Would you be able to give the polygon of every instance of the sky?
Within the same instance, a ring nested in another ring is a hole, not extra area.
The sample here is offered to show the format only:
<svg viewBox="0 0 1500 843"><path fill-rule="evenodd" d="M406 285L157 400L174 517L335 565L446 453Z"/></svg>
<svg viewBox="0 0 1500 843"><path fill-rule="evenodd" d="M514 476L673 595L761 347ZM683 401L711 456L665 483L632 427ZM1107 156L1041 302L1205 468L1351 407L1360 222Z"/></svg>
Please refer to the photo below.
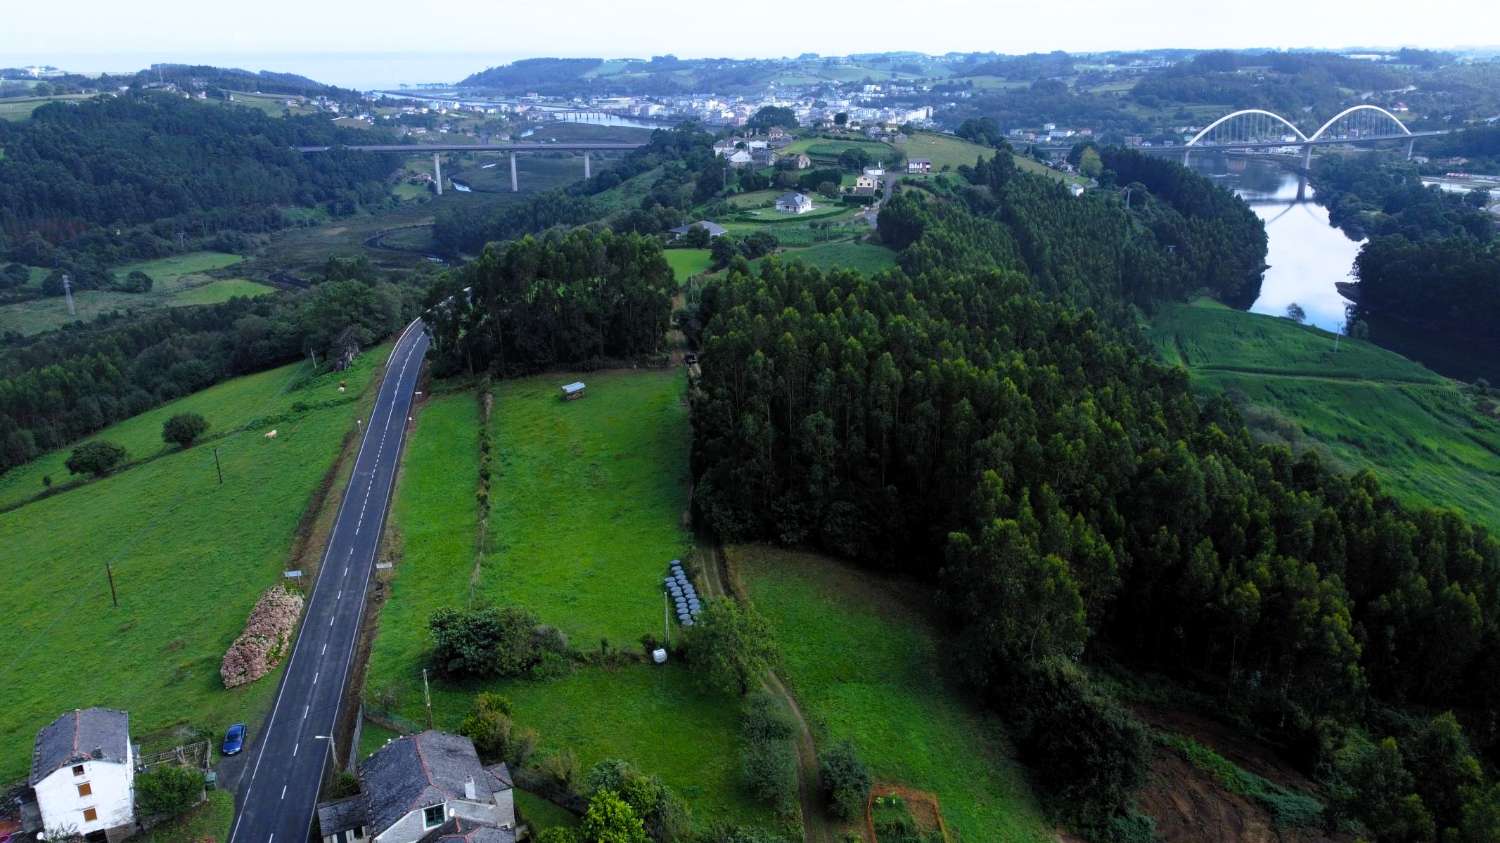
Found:
<svg viewBox="0 0 1500 843"><path fill-rule="evenodd" d="M1476 38L1500 39L1500 8L1491 0L1306 0L1072 0L1063 4L1029 0L871 0L763 5L675 0L569 0L565 2L450 0L440 3L384 0L259 0L254 4L207 3L202 0L153 0L145 4L98 0L71 0L65 13L46 3L10 3L0 26L0 66L47 63L78 71L134 70L156 61L189 61L293 72L380 75L418 74L399 81L451 81L484 67L533 56L644 57L668 52L683 57L774 57L813 52L830 55L887 50L1032 52L1152 48L1413 46L1436 47L1477 46ZM353 79L322 78L337 84L357 84Z"/></svg>

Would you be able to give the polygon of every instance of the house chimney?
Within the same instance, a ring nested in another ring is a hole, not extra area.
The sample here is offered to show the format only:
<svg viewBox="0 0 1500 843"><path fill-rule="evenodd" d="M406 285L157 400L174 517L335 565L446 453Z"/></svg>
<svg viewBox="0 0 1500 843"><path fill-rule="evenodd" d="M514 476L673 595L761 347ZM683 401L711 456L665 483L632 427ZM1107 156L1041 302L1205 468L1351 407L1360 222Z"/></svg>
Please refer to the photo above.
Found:
<svg viewBox="0 0 1500 843"><path fill-rule="evenodd" d="M477 800L476 784L474 778L471 776L466 779L464 787L465 799L472 801Z"/></svg>

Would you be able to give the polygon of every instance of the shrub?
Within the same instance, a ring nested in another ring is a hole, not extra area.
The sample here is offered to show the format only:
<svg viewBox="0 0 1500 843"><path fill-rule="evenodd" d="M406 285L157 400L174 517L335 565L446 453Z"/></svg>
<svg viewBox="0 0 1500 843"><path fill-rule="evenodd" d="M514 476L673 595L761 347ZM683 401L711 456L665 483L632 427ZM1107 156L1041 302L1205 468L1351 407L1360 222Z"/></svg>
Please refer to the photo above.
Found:
<svg viewBox="0 0 1500 843"><path fill-rule="evenodd" d="M1054 797L1059 810L1085 825L1098 825L1119 812L1144 780L1150 752L1144 728L1120 705L1091 687L1082 671L1068 660L1053 658L1024 671L1014 700L1022 753L1036 771L1044 790Z"/></svg>
<svg viewBox="0 0 1500 843"><path fill-rule="evenodd" d="M191 769L174 765L164 765L135 777L135 796L138 813L144 817L157 818L168 818L178 816L194 806L201 799L204 784L202 774Z"/></svg>
<svg viewBox="0 0 1500 843"><path fill-rule="evenodd" d="M566 790L570 790L578 778L579 770L579 763L576 756L571 749L564 749L543 757L538 766L541 773L554 784Z"/></svg>
<svg viewBox="0 0 1500 843"><path fill-rule="evenodd" d="M791 814L795 808L797 788L796 751L792 738L795 733L795 725L780 709L777 701L766 692L756 692L747 698L741 717L742 746L741 771L743 784L753 796L783 814Z"/></svg>
<svg viewBox="0 0 1500 843"><path fill-rule="evenodd" d="M480 756L487 759L506 758L510 752L513 726L508 701L496 694L482 693L475 698L473 707L459 727L459 733L471 739Z"/></svg>
<svg viewBox="0 0 1500 843"><path fill-rule="evenodd" d="M612 790L601 790L593 795L579 828L579 836L584 843L644 843L648 840L643 822L628 803Z"/></svg>
<svg viewBox="0 0 1500 843"><path fill-rule="evenodd" d="M428 623L434 641L433 664L439 674L448 678L477 678L521 675L536 665L540 655L532 633L537 625L537 618L527 610L515 607L462 610L443 608L434 612Z"/></svg>
<svg viewBox="0 0 1500 843"><path fill-rule="evenodd" d="M241 634L232 644L222 660L220 674L226 688L237 687L259 679L275 668L286 653L304 601L300 593L276 586L267 590L256 603Z"/></svg>
<svg viewBox="0 0 1500 843"><path fill-rule="evenodd" d="M82 474L86 473L101 477L107 474L127 458L127 452L123 447L108 441L98 440L81 445L74 449L64 464L71 474Z"/></svg>
<svg viewBox="0 0 1500 843"><path fill-rule="evenodd" d="M851 742L843 741L826 750L820 760L820 784L829 810L835 817L847 821L855 819L863 814L872 784L872 777Z"/></svg>
<svg viewBox="0 0 1500 843"><path fill-rule="evenodd" d="M707 685L730 693L745 694L775 662L775 647L769 623L753 609L726 598L717 598L707 601L696 625L688 630L685 639L688 660L700 671L699 676Z"/></svg>
<svg viewBox="0 0 1500 843"><path fill-rule="evenodd" d="M187 448L207 430L209 425L204 417L196 413L180 413L172 416L163 424L162 437L165 442L178 444L181 448Z"/></svg>
<svg viewBox="0 0 1500 843"><path fill-rule="evenodd" d="M143 271L135 270L128 274L126 278L119 286L120 291L131 293L149 293L154 284L153 279Z"/></svg>

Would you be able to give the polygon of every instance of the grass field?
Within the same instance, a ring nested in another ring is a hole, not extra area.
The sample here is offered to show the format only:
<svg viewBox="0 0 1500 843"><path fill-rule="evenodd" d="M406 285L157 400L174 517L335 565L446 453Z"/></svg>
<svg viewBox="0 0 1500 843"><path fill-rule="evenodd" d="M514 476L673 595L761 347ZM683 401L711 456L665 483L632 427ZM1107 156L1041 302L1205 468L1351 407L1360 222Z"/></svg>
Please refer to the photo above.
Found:
<svg viewBox="0 0 1500 843"><path fill-rule="evenodd" d="M154 828L150 831L130 839L136 843L222 843L227 840L234 817L234 795L227 791L215 790L209 792L205 802L183 816Z"/></svg>
<svg viewBox="0 0 1500 843"><path fill-rule="evenodd" d="M773 623L784 662L784 676L810 721L820 746L846 738L854 743L877 779L937 793L946 822L966 841L1047 841L1053 838L1019 766L1011 760L997 721L970 707L940 673L943 644L926 620L912 609L911 589L820 556L746 545L728 549L740 581L752 602Z"/></svg>
<svg viewBox="0 0 1500 843"><path fill-rule="evenodd" d="M911 136L902 147L908 158L925 158L931 160L935 171L945 167L955 169L961 165L973 166L979 157L991 158L996 153L991 148L972 143L957 137L926 132L920 132Z"/></svg>
<svg viewBox="0 0 1500 843"><path fill-rule="evenodd" d="M1166 361L1187 367L1196 386L1204 391L1226 391L1241 405L1253 430L1262 438L1320 450L1345 469L1373 469L1392 493L1415 503L1454 508L1500 530L1500 422L1480 412L1458 385L1409 360L1369 343L1342 338L1334 351L1334 335L1281 318L1245 313L1205 300L1164 310L1151 325L1152 339Z"/></svg>
<svg viewBox="0 0 1500 843"><path fill-rule="evenodd" d="M24 97L0 99L0 119L17 121L29 118L35 109L52 102L76 101L93 98L95 94L68 94L44 97Z"/></svg>
<svg viewBox="0 0 1500 843"><path fill-rule="evenodd" d="M883 160L893 151L893 147L883 142L856 138L840 139L817 137L797 139L778 152L783 156L803 153L824 163L835 161L846 149L857 148L866 151L873 160Z"/></svg>
<svg viewBox="0 0 1500 843"><path fill-rule="evenodd" d="M658 580L669 559L682 556L692 540L679 524L686 501L688 422L680 399L684 385L681 372L640 370L541 376L496 384L492 431L497 464L489 530L493 551L484 556L474 601L525 605L564 630L577 650L596 650L601 637L634 652L641 633L660 632L662 606ZM615 668L583 667L559 679L431 685L435 720L440 729L457 727L479 689L497 690L512 700L516 723L539 731L543 753L570 747L585 766L616 756L658 775L691 801L697 818L769 823L771 818L738 789L738 707L733 699L699 690L686 666L629 665ZM472 392L435 397L418 415L391 518L402 548L381 617L365 685L376 697L395 698L395 713L413 722L422 718L421 671L429 644L425 621L437 607L468 605L475 558L477 449L481 418ZM557 385L580 377L589 384L589 396L573 403L558 401ZM378 746L382 732L363 741L362 752Z"/></svg>
<svg viewBox="0 0 1500 843"><path fill-rule="evenodd" d="M856 241L841 241L814 245L806 248L789 249L779 255L786 261L798 260L821 270L848 269L867 274L873 274L896 265L896 252L884 246Z"/></svg>
<svg viewBox="0 0 1500 843"><path fill-rule="evenodd" d="M274 675L233 691L224 690L217 671L224 651L240 630L259 593L280 580L298 525L354 422L358 403L386 349L363 353L353 371L321 375L290 391L281 391L294 375L288 370L228 383L181 403L210 411L219 430L264 419L248 431L172 453L0 515L10 620L0 632L0 683L8 689L8 703L0 715L0 782L23 774L36 729L63 711L97 704L130 711L133 737L149 746L169 739L168 730L184 724L217 730L234 721L258 722L278 678ZM161 410L118 426L108 435L137 445L159 433ZM341 379L351 386L342 403L324 406ZM120 605L112 606L105 564L111 568ZM260 436L260 429L274 425L280 434L274 441ZM216 481L214 447L223 466L224 485ZM306 401L312 409L292 411L295 401Z"/></svg>
<svg viewBox="0 0 1500 843"><path fill-rule="evenodd" d="M708 270L712 259L710 249L667 249L663 253L672 269L676 280L680 284L692 277Z"/></svg>
<svg viewBox="0 0 1500 843"><path fill-rule="evenodd" d="M513 792L519 821L528 825L534 832L538 833L552 827L574 828L579 824L579 818L567 810L547 800L541 798L529 792L518 788Z"/></svg>
<svg viewBox="0 0 1500 843"><path fill-rule="evenodd" d="M641 634L659 629L661 604L660 579L669 560L683 556L692 539L679 520L687 505L689 427L682 399L684 376L679 369L546 375L506 382L497 388L494 430L497 469L491 515L494 550L486 556L480 576L480 592L497 602L526 605L589 649L605 637L618 647L634 648ZM588 382L588 395L580 401L559 402L557 387L572 380Z"/></svg>
<svg viewBox="0 0 1500 843"><path fill-rule="evenodd" d="M241 256L217 252L195 252L161 259L139 262L117 267L112 274L121 281L132 271L141 270L151 276L154 282L151 292L138 294L103 290L81 290L74 293L77 317L69 316L64 297L49 297L0 306L0 332L13 331L29 335L56 328L73 321L84 321L111 311L223 302L235 295L256 295L272 292L272 288L246 281L218 281L205 274L231 266L243 260Z"/></svg>

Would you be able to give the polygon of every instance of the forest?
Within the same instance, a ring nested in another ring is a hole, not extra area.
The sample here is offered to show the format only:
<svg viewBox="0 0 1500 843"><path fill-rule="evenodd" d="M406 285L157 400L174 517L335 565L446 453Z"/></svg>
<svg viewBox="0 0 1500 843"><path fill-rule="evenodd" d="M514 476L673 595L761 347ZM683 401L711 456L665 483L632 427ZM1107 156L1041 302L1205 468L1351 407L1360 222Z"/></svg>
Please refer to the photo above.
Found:
<svg viewBox="0 0 1500 843"><path fill-rule="evenodd" d="M427 298L433 311L427 321L433 343L431 352L435 374L490 372L508 376L556 368L598 367L609 360L637 359L660 352L671 313L674 276L655 238L579 228L566 233L552 232L541 238L526 237L506 244L492 244L476 259L435 286Z"/></svg>
<svg viewBox="0 0 1500 843"><path fill-rule="evenodd" d="M618 230L657 233L684 222L684 213L696 202L709 198L724 187L723 170L712 150L713 136L691 122L672 129L654 131L647 145L628 153L621 162L581 182L529 197L524 202L500 205L484 216L457 210L438 212L434 228L434 244L443 255L477 254L488 242L510 239L558 225L576 225L614 215L609 222ZM623 182L657 168L662 170L649 192L632 208L618 208L599 197Z"/></svg>
<svg viewBox="0 0 1500 843"><path fill-rule="evenodd" d="M1077 665L1113 660L1168 673L1214 694L1326 783L1331 798L1321 821L1331 828L1361 828L1379 840L1494 839L1498 791L1477 760L1497 750L1500 542L1454 513L1403 507L1368 474L1340 475L1309 454L1256 444L1228 400L1198 401L1183 372L1160 365L1142 344L1133 314L1153 301L1196 293L1191 259L1170 254L1155 227L1138 219L1171 210L1224 237L1242 236L1241 203L1209 200L1204 180L1106 154L1158 201L1125 208L1107 199L1074 199L1053 183L1014 171L1003 157L966 170L967 184L949 194L902 191L880 235L903 246L901 269L872 278L767 261L757 275L741 262L701 296L703 382L693 396L695 507L720 536L808 546L918 578L939 591L957 640L955 667L995 708L1012 716L1017 742L1060 816L1095 839L1117 839L1129 825L1129 794L1143 781L1146 750L1141 726ZM1232 297L1265 254L1252 243L1192 243L1184 251L1232 246L1241 263L1220 282Z"/></svg>
<svg viewBox="0 0 1500 843"><path fill-rule="evenodd" d="M233 246L236 235L272 230L291 224L284 207L321 208L336 216L387 201L386 178L397 168L391 157L338 150L311 157L296 153L292 146L368 142L370 134L340 128L319 117L272 118L257 110L191 101L175 95L148 93L102 98L74 104L54 103L38 108L29 121L0 124L0 255L22 264L69 269L80 287L107 285L107 267L120 262L157 257L183 250L189 237L195 247Z"/></svg>
<svg viewBox="0 0 1500 843"><path fill-rule="evenodd" d="M421 288L378 280L365 264L331 259L322 282L298 293L256 298L238 298L219 305L164 309L96 319L82 329L50 332L0 350L0 473L119 421L232 377L258 371L312 355L324 359L350 341L365 347L396 332L416 314Z"/></svg>
<svg viewBox="0 0 1500 843"><path fill-rule="evenodd" d="M1329 207L1330 220L1354 237L1369 237L1356 259L1357 297L1351 315L1373 327L1371 338L1382 341L1380 326L1395 320L1432 337L1461 337L1475 345L1476 358L1500 354L1500 333L1495 328L1500 312L1500 247L1493 219L1484 209L1487 192L1452 193L1422 185L1416 164L1372 156L1325 156L1315 168L1313 181L1319 200ZM1488 150L1495 136L1481 132L1461 141L1447 141L1460 149Z"/></svg>

